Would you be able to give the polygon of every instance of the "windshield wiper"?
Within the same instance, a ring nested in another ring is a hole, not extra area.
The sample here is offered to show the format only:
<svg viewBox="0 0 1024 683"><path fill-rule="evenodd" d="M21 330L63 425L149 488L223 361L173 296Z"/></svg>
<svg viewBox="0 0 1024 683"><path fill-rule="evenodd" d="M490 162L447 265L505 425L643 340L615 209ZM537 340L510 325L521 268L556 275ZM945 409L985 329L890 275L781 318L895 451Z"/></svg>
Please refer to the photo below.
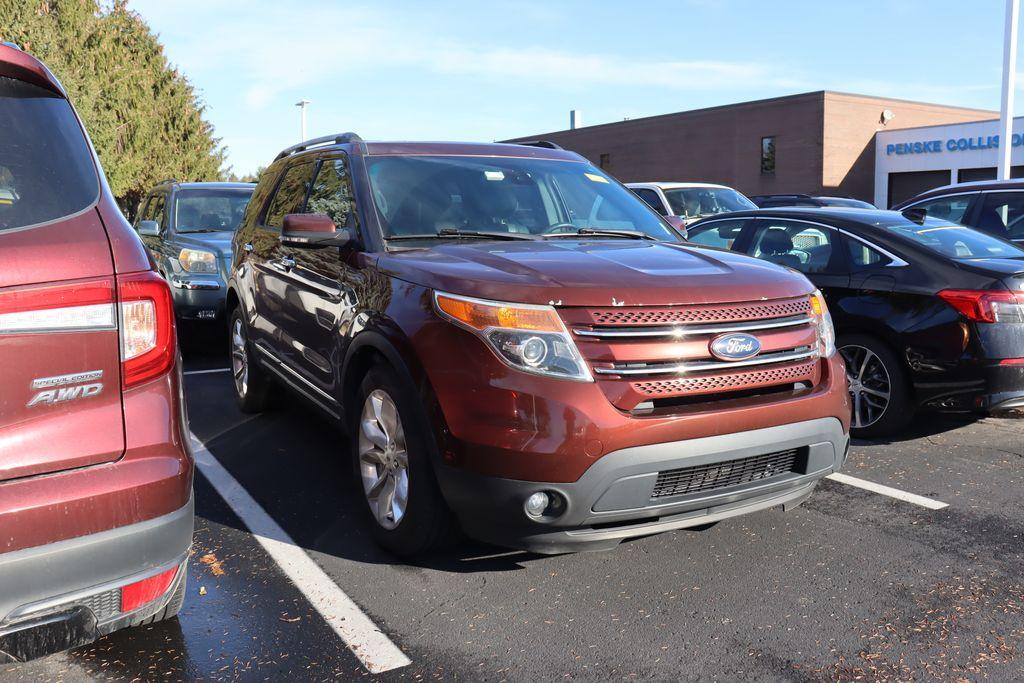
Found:
<svg viewBox="0 0 1024 683"><path fill-rule="evenodd" d="M574 232L564 233L556 233L544 235L545 238L569 238L585 236L602 236L619 237L631 239L642 239L658 241L656 237L641 231L632 230L604 229L583 227Z"/></svg>
<svg viewBox="0 0 1024 683"><path fill-rule="evenodd" d="M220 232L229 231L225 228L203 228L201 229L179 230L178 232L182 234L205 233Z"/></svg>
<svg viewBox="0 0 1024 683"><path fill-rule="evenodd" d="M431 239L454 237L465 237L492 240L534 240L535 236L522 233L478 231L452 228L442 228L436 233L430 233L410 235L395 235L387 237L387 241L397 241Z"/></svg>

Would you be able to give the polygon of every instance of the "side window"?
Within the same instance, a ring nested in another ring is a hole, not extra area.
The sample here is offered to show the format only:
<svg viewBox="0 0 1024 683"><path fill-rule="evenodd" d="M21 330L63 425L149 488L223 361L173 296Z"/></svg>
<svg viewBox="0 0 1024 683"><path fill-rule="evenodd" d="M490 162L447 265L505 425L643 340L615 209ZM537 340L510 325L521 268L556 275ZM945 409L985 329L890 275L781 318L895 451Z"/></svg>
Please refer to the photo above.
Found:
<svg viewBox="0 0 1024 683"><path fill-rule="evenodd" d="M657 211L661 215L666 215L666 211L662 202L658 194L653 190L645 188L632 188L635 193L647 204Z"/></svg>
<svg viewBox="0 0 1024 683"><path fill-rule="evenodd" d="M165 197L162 195L157 195L152 198L147 206L147 211L150 215L149 220L153 220L157 222L162 230L166 227L165 218Z"/></svg>
<svg viewBox="0 0 1024 683"><path fill-rule="evenodd" d="M306 161L295 165L287 169L277 188L276 192L270 203L265 220L265 226L281 229L283 223L284 215L301 212L309 188L314 166L313 161Z"/></svg>
<svg viewBox="0 0 1024 683"><path fill-rule="evenodd" d="M847 249L852 269L857 270L879 266L883 266L891 262L891 259L860 241L852 238L846 237Z"/></svg>
<svg viewBox="0 0 1024 683"><path fill-rule="evenodd" d="M793 221L768 219L756 221L757 231L754 237L750 253L754 256L765 260L792 268L806 274L825 273L832 258L833 246L836 236L835 231L821 226Z"/></svg>
<svg viewBox="0 0 1024 683"><path fill-rule="evenodd" d="M688 241L699 245L716 247L727 249L732 249L739 238L745 223L741 220L729 220L727 221L715 221L690 229Z"/></svg>
<svg viewBox="0 0 1024 683"><path fill-rule="evenodd" d="M927 216L955 223L961 223L971 201L976 195L956 195L956 196L934 199L915 204L909 208L925 210Z"/></svg>
<svg viewBox="0 0 1024 683"><path fill-rule="evenodd" d="M325 214L331 218L337 226L357 229L357 216L355 208L355 195L350 173L347 155L336 158L330 158L322 161L307 202L305 213Z"/></svg>
<svg viewBox="0 0 1024 683"><path fill-rule="evenodd" d="M151 197L144 197L141 201L135 224L137 226L140 221L149 219L149 212L152 201Z"/></svg>
<svg viewBox="0 0 1024 683"><path fill-rule="evenodd" d="M989 193L983 195L984 199L980 212L975 222L978 229L1000 237L1012 239L1024 239L1024 192L1008 192L1006 193Z"/></svg>

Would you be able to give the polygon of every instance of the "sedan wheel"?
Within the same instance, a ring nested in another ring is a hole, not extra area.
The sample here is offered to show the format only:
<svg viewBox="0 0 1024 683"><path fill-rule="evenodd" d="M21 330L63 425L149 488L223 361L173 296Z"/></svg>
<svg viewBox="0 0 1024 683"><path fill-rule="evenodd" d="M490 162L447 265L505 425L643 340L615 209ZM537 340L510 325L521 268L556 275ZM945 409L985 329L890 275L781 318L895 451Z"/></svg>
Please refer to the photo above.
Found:
<svg viewBox="0 0 1024 683"><path fill-rule="evenodd" d="M409 489L409 465L405 434L396 405L388 393L377 388L366 397L360 420L358 440L359 467L365 495L371 511L378 524L385 529L395 529L401 522L407 510Z"/></svg>
<svg viewBox="0 0 1024 683"><path fill-rule="evenodd" d="M853 405L853 428L869 427L880 420L889 406L892 389L892 382L890 374L882 360L876 353L865 347L857 345L848 345L838 349L846 363L849 390Z"/></svg>

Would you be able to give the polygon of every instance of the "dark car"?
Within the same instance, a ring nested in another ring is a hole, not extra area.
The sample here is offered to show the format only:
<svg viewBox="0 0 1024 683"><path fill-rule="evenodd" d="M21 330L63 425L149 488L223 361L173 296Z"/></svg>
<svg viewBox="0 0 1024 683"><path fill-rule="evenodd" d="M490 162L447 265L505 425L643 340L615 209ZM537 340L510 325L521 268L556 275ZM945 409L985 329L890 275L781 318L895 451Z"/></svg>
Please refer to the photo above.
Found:
<svg viewBox="0 0 1024 683"><path fill-rule="evenodd" d="M11 46L0 45L0 200L0 663L24 660L84 644L114 630L173 617L182 605L193 527L192 462L183 403L171 295L144 248L116 204L80 122L58 81L39 61Z"/></svg>
<svg viewBox="0 0 1024 683"><path fill-rule="evenodd" d="M933 217L969 226L1004 239L1008 239L1024 245L1024 179L998 181L994 180L963 183L939 188L923 193L896 206L896 210L914 210Z"/></svg>
<svg viewBox="0 0 1024 683"><path fill-rule="evenodd" d="M180 183L172 180L162 183L151 190L141 204L135 227L153 256L159 272L171 285L176 315L181 321L222 321L231 256L231 240L255 188L255 184L208 182Z"/></svg>
<svg viewBox="0 0 1024 683"><path fill-rule="evenodd" d="M773 194L771 195L756 195L749 198L755 205L761 208L794 207L839 207L865 209L872 209L877 208L868 202L847 197L825 196L816 196L805 194Z"/></svg>
<svg viewBox="0 0 1024 683"><path fill-rule="evenodd" d="M823 291L835 321L840 352L846 361L854 404L853 435L867 436L897 434L918 406L966 411L991 411L1024 406L1024 248L981 232L942 220L877 210L791 208L733 214L726 220L707 219L691 227L692 242L743 252L802 272Z"/></svg>
<svg viewBox="0 0 1024 683"><path fill-rule="evenodd" d="M292 390L350 433L349 449L339 441L338 457L350 457L376 540L399 555L412 555L434 547L448 536L454 518L474 538L548 553L607 548L627 538L716 522L720 519L776 506L793 507L809 495L820 478L842 467L848 447L849 394L824 302L804 276L736 254L686 246L663 219L630 191L576 154L558 148L497 144L367 142L350 134L307 142L282 152L262 175L236 237L228 301L236 398L243 411L263 410L279 384Z"/></svg>

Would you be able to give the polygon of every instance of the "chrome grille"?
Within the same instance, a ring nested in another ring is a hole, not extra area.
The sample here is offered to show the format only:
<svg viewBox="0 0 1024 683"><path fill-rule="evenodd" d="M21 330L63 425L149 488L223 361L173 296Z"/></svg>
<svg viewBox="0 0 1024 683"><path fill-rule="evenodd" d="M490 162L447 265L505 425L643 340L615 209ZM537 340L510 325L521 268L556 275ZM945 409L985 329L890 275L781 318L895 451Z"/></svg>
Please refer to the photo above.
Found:
<svg viewBox="0 0 1024 683"><path fill-rule="evenodd" d="M788 450L719 463L708 464L659 472L654 488L651 495L653 499L698 493L747 484L794 472L800 453L800 449Z"/></svg>
<svg viewBox="0 0 1024 683"><path fill-rule="evenodd" d="M664 325L684 323L706 323L765 319L807 314L811 311L808 297L768 302L754 302L738 304L644 308L606 308L590 309L591 323L599 325Z"/></svg>
<svg viewBox="0 0 1024 683"><path fill-rule="evenodd" d="M676 396L686 394L693 395L759 387L811 379L816 365L812 362L804 364L751 372L715 375L706 375L668 380L658 380L639 382L634 382L632 386L638 392L647 396Z"/></svg>

